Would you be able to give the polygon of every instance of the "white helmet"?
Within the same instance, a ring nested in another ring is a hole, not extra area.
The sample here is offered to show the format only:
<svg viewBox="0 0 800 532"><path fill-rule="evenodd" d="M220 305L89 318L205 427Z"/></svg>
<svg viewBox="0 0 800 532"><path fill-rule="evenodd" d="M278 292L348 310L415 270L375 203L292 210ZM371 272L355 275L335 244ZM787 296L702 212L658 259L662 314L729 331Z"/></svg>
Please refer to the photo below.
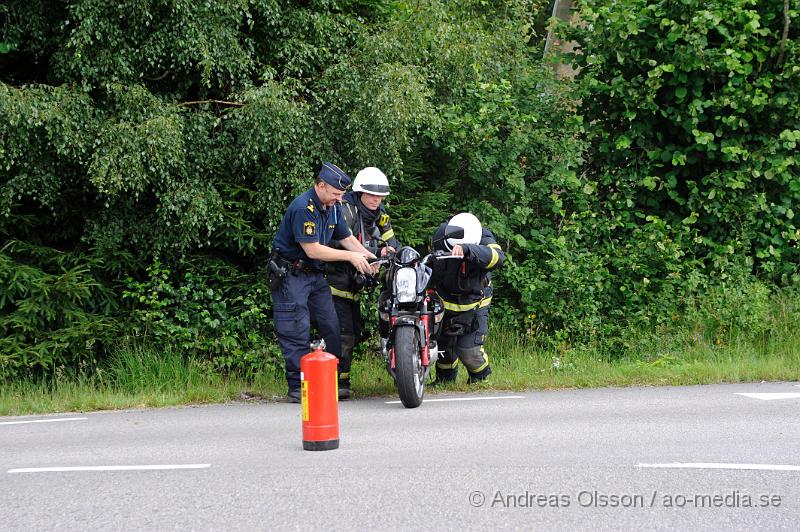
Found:
<svg viewBox="0 0 800 532"><path fill-rule="evenodd" d="M356 192L363 192L378 196L388 196L390 192L388 180L386 176L382 171L375 167L366 167L357 173L353 185L352 190Z"/></svg>
<svg viewBox="0 0 800 532"><path fill-rule="evenodd" d="M458 227L463 228L464 233L462 238L449 238L444 241L446 246L450 251L455 245L462 244L479 244L482 237L482 227L480 222L476 216L470 213L459 213L451 218L447 223L447 227Z"/></svg>

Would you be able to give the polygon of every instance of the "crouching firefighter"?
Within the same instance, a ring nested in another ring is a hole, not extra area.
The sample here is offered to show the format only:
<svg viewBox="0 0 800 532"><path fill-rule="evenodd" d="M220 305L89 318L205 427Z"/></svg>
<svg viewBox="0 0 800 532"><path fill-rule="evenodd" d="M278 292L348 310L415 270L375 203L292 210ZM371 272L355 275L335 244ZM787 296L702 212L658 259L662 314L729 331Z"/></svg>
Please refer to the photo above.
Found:
<svg viewBox="0 0 800 532"><path fill-rule="evenodd" d="M483 347L487 338L489 313L492 297L491 272L504 265L505 254L489 229L482 227L478 218L469 213L460 213L451 218L449 222L440 225L432 238L432 246L435 251L444 251L461 258L434 261L433 283L445 309L439 345L443 351L436 363L436 384L456 381L459 363L465 365L468 375L468 383L478 382L488 377L492 372L489 359ZM443 238L447 226L461 227L465 231L462 238Z"/></svg>
<svg viewBox="0 0 800 532"><path fill-rule="evenodd" d="M366 249L351 233L345 222L340 201L351 179L340 169L331 163L323 163L318 173L314 186L293 200L284 215L274 239L269 265L269 279L274 311L274 327L284 357L288 392L288 402L297 403L301 402L300 358L309 352L311 322L315 321L319 333L324 339L329 353L341 357L341 342L338 319L334 307L330 290L323 274L323 267L327 262L348 261L358 272L365 273L372 271L367 258L376 258L374 254ZM331 240L338 240L342 249L333 249L327 246Z"/></svg>
<svg viewBox="0 0 800 532"><path fill-rule="evenodd" d="M399 245L391 225L390 218L382 204L383 199L390 194L387 176L376 167L366 167L356 175L351 192L346 193L343 198L343 209L345 222L354 236L367 250L376 255L383 256L398 249ZM350 373L354 348L361 339L361 332L363 324L359 300L360 293L371 278L360 273L350 265L342 262L328 265L327 277L341 331L341 354L339 366L339 380L338 387L340 400L351 398ZM336 248L341 245L334 241L329 246Z"/></svg>

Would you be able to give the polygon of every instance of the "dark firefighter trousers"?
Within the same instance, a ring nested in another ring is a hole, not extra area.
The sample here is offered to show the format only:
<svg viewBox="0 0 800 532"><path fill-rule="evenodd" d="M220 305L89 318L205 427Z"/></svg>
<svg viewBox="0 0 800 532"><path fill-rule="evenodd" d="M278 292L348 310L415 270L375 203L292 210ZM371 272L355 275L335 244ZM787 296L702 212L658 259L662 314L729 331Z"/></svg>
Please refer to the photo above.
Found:
<svg viewBox="0 0 800 532"><path fill-rule="evenodd" d="M454 381L457 375L459 362L467 368L470 383L485 379L491 372L488 357L483 349L488 333L488 319L490 306L480 308L463 312L446 311L443 319L442 333L439 337L439 348L445 351L436 362L436 376L439 381Z"/></svg>
<svg viewBox="0 0 800 532"><path fill-rule="evenodd" d="M340 382L345 383L349 381L354 347L361 339L361 334L363 323L359 301L342 297L333 296L333 302L339 321L341 340L341 355L339 363L339 376Z"/></svg>

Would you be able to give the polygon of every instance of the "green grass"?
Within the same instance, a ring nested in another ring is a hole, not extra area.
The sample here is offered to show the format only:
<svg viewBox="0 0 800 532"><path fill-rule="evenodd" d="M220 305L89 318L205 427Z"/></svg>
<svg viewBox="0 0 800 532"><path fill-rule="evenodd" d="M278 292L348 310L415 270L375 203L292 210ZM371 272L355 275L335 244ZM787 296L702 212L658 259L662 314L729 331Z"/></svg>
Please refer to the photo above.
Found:
<svg viewBox="0 0 800 532"><path fill-rule="evenodd" d="M573 346L563 343L556 346L527 337L514 330L492 329L486 348L495 371L487 382L471 386L466 385L466 372L461 368L458 382L426 393L507 390L579 388L617 386L681 385L763 381L800 381L800 297L776 297L764 313L755 332L740 328L734 329L711 319L691 318L681 323L653 330L631 329L614 338L599 339L589 345ZM0 387L0 415L10 415L169 406L223 402L235 400L281 400L287 390L282 375L271 371L248 379L220 376L172 351L134 345L121 347L102 367L92 372L59 373L47 382L15 382ZM355 397L396 396L394 386L375 347L361 346L353 366L353 386Z"/></svg>
<svg viewBox="0 0 800 532"><path fill-rule="evenodd" d="M494 371L488 382L476 386L466 384L466 372L461 368L457 383L445 386L441 391L508 390L582 388L617 386L638 386L681 385L763 381L800 381L800 335L792 334L766 341L732 338L729 344L706 343L701 339L681 347L673 345L673 349L665 353L663 338L651 337L654 349L640 352L637 358L608 359L592 348L556 349L544 349L510 331L492 331L487 348ZM354 389L361 395L394 395L393 384L384 369L382 360L376 356L356 362L353 369Z"/></svg>
<svg viewBox="0 0 800 532"><path fill-rule="evenodd" d="M161 352L153 348L136 346L120 348L104 367L88 375L82 372L67 374L60 372L49 382L15 382L0 388L0 415L19 415L23 414L171 406L223 402L245 398L251 399L276 398L285 393L285 386L273 375L261 375L255 379L226 378L203 370L201 366L172 352Z"/></svg>

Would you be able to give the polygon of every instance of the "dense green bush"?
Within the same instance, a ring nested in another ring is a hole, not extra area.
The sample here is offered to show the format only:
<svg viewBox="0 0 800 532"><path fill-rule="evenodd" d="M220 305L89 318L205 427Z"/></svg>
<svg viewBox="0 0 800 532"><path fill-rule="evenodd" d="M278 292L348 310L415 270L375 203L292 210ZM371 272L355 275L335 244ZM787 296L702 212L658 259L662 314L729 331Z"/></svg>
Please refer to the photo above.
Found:
<svg viewBox="0 0 800 532"><path fill-rule="evenodd" d="M78 253L64 253L52 249L14 240L6 243L0 250L0 327L0 381L30 369L50 373L61 367L80 365L95 367L104 347L110 344L120 331L111 317L117 306L116 299L107 286L102 264L95 258Z"/></svg>
<svg viewBox="0 0 800 532"><path fill-rule="evenodd" d="M632 0L623 3L608 1L578 2L582 24L568 32L579 44L572 58L585 89L579 110L584 117L591 146L587 169L596 183L596 193L606 216L620 217L621 228L641 225L649 216L659 216L673 231L694 239L694 249L684 248L711 272L733 256L747 257L755 272L785 284L800 281L797 268L800 231L794 211L800 202L800 162L796 155L800 132L800 41L800 13L795 2L785 14L783 2L746 0L722 1L684 0L680 2Z"/></svg>
<svg viewBox="0 0 800 532"><path fill-rule="evenodd" d="M264 257L288 201L310 185L315 166L331 158L352 174L368 164L383 168L393 181L389 207L400 240L424 248L434 227L459 210L471 209L492 229L509 255L505 267L496 277L495 319L517 324L560 344L613 338L629 320L658 325L691 308L704 309L703 293L729 309L739 305L736 292L756 301L769 282L797 283L797 227L793 219L800 189L795 148L799 140L797 11L791 9L789 38L782 43L782 10L778 2L585 2L581 9L586 26L570 30L579 44L579 81L559 80L541 56L543 36L535 33L551 6L542 0L390 2L386 0L256 0L215 2L70 0L62 3L10 0L0 8L0 378L96 361L123 337L141 338L191 355L215 371L257 371L281 363L270 330L268 291L264 287ZM755 327L723 312L714 328L729 322Z"/></svg>
<svg viewBox="0 0 800 532"><path fill-rule="evenodd" d="M174 264L173 269L156 261L146 269L146 278L142 281L127 278L123 299L132 301L133 308L127 330L131 336L153 342L160 346L173 347L216 370L225 372L236 371L245 372L278 366L279 351L265 338L269 316L266 294L270 292L263 275L256 277L245 275L221 261L195 259L194 263Z"/></svg>
<svg viewBox="0 0 800 532"><path fill-rule="evenodd" d="M529 290L522 299L530 304L530 328L575 340L610 339L632 321L655 325L666 323L697 306L716 330L731 328L756 330L754 323L741 321L742 302L732 294L748 294L756 307L767 287L750 276L785 284L798 283L798 231L793 210L800 199L800 163L795 155L800 119L800 73L796 8L786 13L791 23L786 41L782 38L785 25L783 2L616 1L578 1L580 25L559 28L563 38L576 40L576 50L561 58L578 68L579 103L576 110L588 145L579 178L586 202L567 209L556 238L549 239L544 260L523 271L544 273L527 284L523 276L515 280Z"/></svg>

